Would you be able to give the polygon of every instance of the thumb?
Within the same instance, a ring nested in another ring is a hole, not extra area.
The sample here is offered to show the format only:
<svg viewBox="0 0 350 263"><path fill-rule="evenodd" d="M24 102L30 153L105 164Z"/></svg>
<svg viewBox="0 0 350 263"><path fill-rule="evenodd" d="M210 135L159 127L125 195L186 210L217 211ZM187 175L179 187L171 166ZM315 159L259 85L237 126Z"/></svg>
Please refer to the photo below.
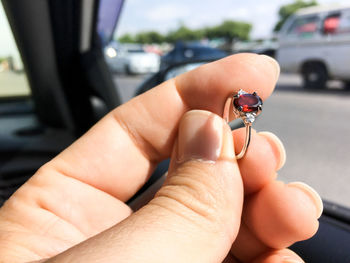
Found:
<svg viewBox="0 0 350 263"><path fill-rule="evenodd" d="M232 135L229 126L217 115L204 111L190 111L184 115L180 123L178 136L173 153L172 160L167 179L155 196L148 204L114 227L64 253L73 262L75 258L80 262L112 262L116 260L120 262L218 262L222 262L228 253L237 234L240 225L243 196L243 188L238 166L235 159Z"/></svg>
<svg viewBox="0 0 350 263"><path fill-rule="evenodd" d="M185 113L179 125L178 137L173 152L167 179L151 203L161 202L187 220L190 224L182 224L182 229L193 228L191 222L195 224L198 231L195 236L187 236L182 238L189 238L188 242L196 245L188 248L193 251L187 253L191 255L191 262L222 262L227 255L230 248L237 235L240 225L243 200L243 186L235 155L231 129L222 118L208 111L195 110Z"/></svg>

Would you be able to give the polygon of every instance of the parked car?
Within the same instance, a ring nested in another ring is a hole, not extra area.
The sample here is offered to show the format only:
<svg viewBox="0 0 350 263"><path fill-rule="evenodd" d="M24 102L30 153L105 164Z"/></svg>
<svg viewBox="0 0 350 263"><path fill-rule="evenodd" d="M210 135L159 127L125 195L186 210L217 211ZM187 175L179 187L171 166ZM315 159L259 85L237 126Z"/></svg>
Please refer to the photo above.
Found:
<svg viewBox="0 0 350 263"><path fill-rule="evenodd" d="M203 45L195 43L188 43L178 42L171 51L161 58L161 68L165 68L172 65L180 63L187 62L202 60L214 60L222 58L228 55L227 53L218 49Z"/></svg>
<svg viewBox="0 0 350 263"><path fill-rule="evenodd" d="M142 46L138 44L118 44L112 43L105 48L105 53L106 61L112 71L118 73L137 74L154 73L159 71L160 63L160 56L152 52L146 52Z"/></svg>
<svg viewBox="0 0 350 263"><path fill-rule="evenodd" d="M276 39L274 38L269 38L271 39L266 39L247 41L243 41L235 42L232 49L234 53L249 52L260 54L269 55L267 56L275 57L276 51L278 48L278 43Z"/></svg>
<svg viewBox="0 0 350 263"><path fill-rule="evenodd" d="M312 88L324 88L328 79L338 79L344 81L348 86L350 81L350 5L345 6L319 6L302 9L289 19L282 28L279 37L279 48L277 54L277 58L283 71L302 74L305 87Z"/></svg>

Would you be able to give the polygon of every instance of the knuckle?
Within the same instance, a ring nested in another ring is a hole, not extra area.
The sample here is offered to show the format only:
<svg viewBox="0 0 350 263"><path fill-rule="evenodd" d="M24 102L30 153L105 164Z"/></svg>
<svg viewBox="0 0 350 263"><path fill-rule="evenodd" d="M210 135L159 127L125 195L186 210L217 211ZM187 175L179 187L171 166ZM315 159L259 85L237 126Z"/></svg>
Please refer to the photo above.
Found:
<svg viewBox="0 0 350 263"><path fill-rule="evenodd" d="M224 190L222 185L215 174L210 164L206 165L205 169L203 169L203 164L194 161L190 161L178 167L173 174L168 177L163 187L156 193L156 198L161 199L165 199L172 211L177 213L184 217L192 219L199 217L205 220L201 220L198 222L207 222L213 227L222 226L222 219L220 216L225 208L225 201Z"/></svg>

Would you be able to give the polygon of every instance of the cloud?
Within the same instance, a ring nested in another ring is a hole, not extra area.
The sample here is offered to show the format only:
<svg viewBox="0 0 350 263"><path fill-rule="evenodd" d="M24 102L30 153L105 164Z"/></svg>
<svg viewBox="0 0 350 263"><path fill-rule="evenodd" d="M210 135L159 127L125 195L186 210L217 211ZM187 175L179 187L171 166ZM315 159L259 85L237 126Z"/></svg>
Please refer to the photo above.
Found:
<svg viewBox="0 0 350 263"><path fill-rule="evenodd" d="M173 20L171 21L177 20L178 21L186 18L190 15L190 11L188 7L189 6L176 4L175 3L171 4L170 3L168 4L164 4L153 8L146 14L146 18L153 22L161 22L168 21Z"/></svg>
<svg viewBox="0 0 350 263"><path fill-rule="evenodd" d="M258 5L250 3L249 2L244 5L229 12L230 19L236 20L240 20L251 23L253 26L251 34L251 37L254 38L267 37L271 35L272 29L277 20L277 10L278 5L272 1L269 3L265 3L262 5Z"/></svg>
<svg viewBox="0 0 350 263"><path fill-rule="evenodd" d="M253 10L243 7L242 7L235 9L229 12L228 11L229 16L235 19L240 20L250 20L252 17L252 12Z"/></svg>

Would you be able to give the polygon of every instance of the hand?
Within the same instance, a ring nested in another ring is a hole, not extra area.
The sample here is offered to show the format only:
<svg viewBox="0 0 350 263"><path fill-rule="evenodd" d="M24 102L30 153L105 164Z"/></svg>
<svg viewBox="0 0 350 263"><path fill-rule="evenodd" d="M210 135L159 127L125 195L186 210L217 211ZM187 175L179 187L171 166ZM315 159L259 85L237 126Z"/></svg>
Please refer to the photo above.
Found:
<svg viewBox="0 0 350 263"><path fill-rule="evenodd" d="M241 262L302 262L298 256L285 248L294 242L311 237L317 230L319 217L322 211L322 204L317 194L311 188L300 183L286 184L276 181L276 172L283 164L285 157L283 146L277 137L269 133L253 133L250 147L244 158L236 162L233 148L237 152L242 148L243 134L241 129L232 133L227 125L220 117L226 97L242 88L249 92L255 91L265 100L271 93L278 77L279 69L277 63L264 56L242 54L229 57L206 65L162 84L116 109L105 117L81 138L54 159L45 165L7 201L0 211L0 262L20 262L46 259L50 262L162 262ZM135 213L124 203L145 183L158 162L172 155L172 160L167 179L156 195L150 202Z"/></svg>

